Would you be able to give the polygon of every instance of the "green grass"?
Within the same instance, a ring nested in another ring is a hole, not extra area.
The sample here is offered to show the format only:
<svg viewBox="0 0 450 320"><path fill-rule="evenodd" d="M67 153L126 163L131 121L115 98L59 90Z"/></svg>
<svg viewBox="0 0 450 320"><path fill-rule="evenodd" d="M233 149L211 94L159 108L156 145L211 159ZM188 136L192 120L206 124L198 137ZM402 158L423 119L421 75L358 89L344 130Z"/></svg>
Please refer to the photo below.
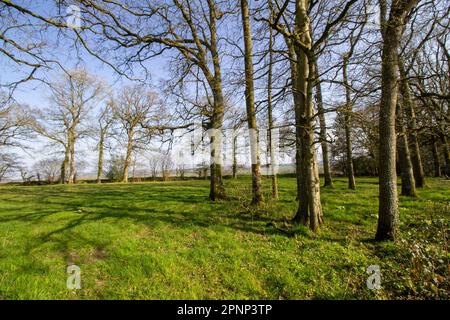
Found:
<svg viewBox="0 0 450 320"><path fill-rule="evenodd" d="M231 200L214 204L207 199L209 185L207 181L185 181L181 182L60 186L0 186L0 299L310 299L449 298L447 241L449 222L450 181L428 179L426 188L419 191L417 199L400 198L402 240L395 243L377 243L372 240L376 229L378 180L370 178L357 179L357 191L346 190L346 179L336 179L334 189L322 189L325 224L318 234L313 234L306 227L293 225L289 221L295 211L295 178L280 178L280 200L255 210L250 207L250 179L246 177L236 180L224 180ZM374 291L366 288L367 266L380 264L382 275L382 290ZM66 284L68 264L77 264L81 269L81 290L67 290ZM267 200L270 181L263 180Z"/></svg>

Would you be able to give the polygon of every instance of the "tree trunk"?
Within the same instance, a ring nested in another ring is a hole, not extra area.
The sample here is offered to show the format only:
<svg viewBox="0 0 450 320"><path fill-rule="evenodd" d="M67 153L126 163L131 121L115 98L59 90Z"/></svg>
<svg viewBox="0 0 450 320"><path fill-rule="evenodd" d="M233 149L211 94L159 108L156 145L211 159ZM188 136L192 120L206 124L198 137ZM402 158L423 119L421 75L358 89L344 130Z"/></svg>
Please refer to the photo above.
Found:
<svg viewBox="0 0 450 320"><path fill-rule="evenodd" d="M316 231L323 222L320 195L320 182L319 178L316 151L314 145L314 110L312 100L312 92L313 82L309 77L315 74L314 65L314 54L311 50L310 21L307 12L307 0L296 0L296 15L295 20L296 30L302 42L307 48L302 48L297 42L293 43L296 57L295 66L296 70L293 76L293 86L294 100L294 105L296 121L296 136L297 144L300 148L300 153L297 149L297 161L300 159L301 166L297 165L297 175L300 175L301 183L299 210L294 220L308 223L311 230Z"/></svg>
<svg viewBox="0 0 450 320"><path fill-rule="evenodd" d="M249 129L252 164L252 204L256 205L260 205L264 200L261 190L260 156L258 138L258 133L254 100L254 90L252 52L252 43L249 12L248 1L246 0L241 0L241 7L244 41L245 55L244 53L245 67L245 91L248 127Z"/></svg>
<svg viewBox="0 0 450 320"><path fill-rule="evenodd" d="M273 64L273 31L271 27L269 27L269 55L268 78L268 85L267 87L268 101L267 105L268 109L268 137L267 135L268 143L268 152L270 160L270 176L272 187L272 199L277 200L279 196L278 193L278 179L276 169L277 165L276 164L277 161L274 147L273 134L273 126L274 128L273 119L272 92ZM269 6L272 10L272 4L271 0L269 0Z"/></svg>
<svg viewBox="0 0 450 320"><path fill-rule="evenodd" d="M434 176L436 177L440 177L441 175L441 171L439 155L437 143L436 138L433 137L433 139L432 146L431 146L433 158L434 168Z"/></svg>
<svg viewBox="0 0 450 320"><path fill-rule="evenodd" d="M352 105L349 86L348 81L347 72L348 58L344 56L343 63L343 81L345 89L346 100L346 104L344 114L344 123L346 143L346 168L348 179L348 189L356 189L355 179L352 155L352 139L351 135L352 121Z"/></svg>
<svg viewBox="0 0 450 320"><path fill-rule="evenodd" d="M72 185L75 181L75 142L74 133L72 132L73 133L69 133L70 145L70 150L69 175L69 179L68 183Z"/></svg>
<svg viewBox="0 0 450 320"><path fill-rule="evenodd" d="M233 179L236 179L237 177L237 136L235 131L233 131L232 151L233 155L232 154L233 159L232 170L232 175Z"/></svg>
<svg viewBox="0 0 450 320"><path fill-rule="evenodd" d="M132 129L130 129L130 131L128 133L128 138L126 156L123 171L123 175L122 182L127 183L128 183L129 173L129 168L131 163L131 159L133 147L133 141L134 133Z"/></svg>
<svg viewBox="0 0 450 320"><path fill-rule="evenodd" d="M315 81L317 82L315 87L316 93L315 98L316 96L316 101L318 112L320 128L320 138L321 142L322 156L324 175L324 187L333 187L333 185L330 167L329 160L329 154L327 138L327 131L325 115L323 104L323 100L321 86L317 64L316 60L315 67Z"/></svg>
<svg viewBox="0 0 450 320"><path fill-rule="evenodd" d="M222 165L217 163L212 163L210 167L211 176L210 179L211 183L210 188L210 194L209 198L213 201L225 199L226 197L225 191L223 186L222 177Z"/></svg>
<svg viewBox="0 0 450 320"><path fill-rule="evenodd" d="M405 108L405 113L407 117L409 125L409 139L411 147L411 157L413 168L416 186L417 188L421 188L425 185L424 171L422 163L420 148L417 135L417 124L414 107L414 102L412 97L411 92L404 65L403 59L399 57L400 86L400 91L402 95Z"/></svg>
<svg viewBox="0 0 450 320"><path fill-rule="evenodd" d="M402 181L402 187L401 194L405 196L416 196L415 182L411 160L410 152L408 144L408 140L404 122L403 109L401 104L397 102L397 119L399 131L398 151L399 157L400 169Z"/></svg>
<svg viewBox="0 0 450 320"><path fill-rule="evenodd" d="M222 146L221 137L222 133L220 129L212 129L210 137L210 152L211 156L210 173L210 193L209 198L213 201L224 199L226 198L225 190L223 185L222 176L222 159L221 146Z"/></svg>
<svg viewBox="0 0 450 320"><path fill-rule="evenodd" d="M131 181L132 183L137 181L134 179L136 178L135 176L136 164L136 155L134 158L133 156L132 172L132 179Z"/></svg>
<svg viewBox="0 0 450 320"><path fill-rule="evenodd" d="M66 184L66 178L67 168L69 163L70 145L69 143L66 147L65 145L65 156L61 166L61 174L60 183L62 184Z"/></svg>
<svg viewBox="0 0 450 320"><path fill-rule="evenodd" d="M450 150L449 148L447 139L444 133L442 133L441 136L442 148L444 156L445 164L446 165L445 174L448 177L446 178L450 178Z"/></svg>
<svg viewBox="0 0 450 320"><path fill-rule="evenodd" d="M214 133L210 138L211 156L212 162L210 165L210 182L210 200L214 201L224 199L226 198L225 190L222 179L222 163L221 159L222 155L222 146L221 131L223 123L224 111L224 100L222 88L222 80L219 54L217 46L218 41L217 37L216 20L216 13L214 1L208 0L210 19L209 27L210 31L211 44L210 49L212 58L212 62L214 70L214 77L207 79L212 90L214 98L214 104L213 113L211 119L211 127Z"/></svg>
<svg viewBox="0 0 450 320"><path fill-rule="evenodd" d="M273 145L273 134L272 130L274 129L269 129L269 134L268 138L269 142L270 164L270 175L271 183L272 199L276 200L279 198L278 185L278 177L276 169L277 165L277 161L275 151ZM271 121L268 122L271 123Z"/></svg>
<svg viewBox="0 0 450 320"><path fill-rule="evenodd" d="M399 219L398 212L397 178L396 173L396 148L395 115L398 93L398 49L401 41L402 31L407 13L415 6L418 0L410 0L408 1L393 1L391 5L389 20L386 23L383 11L386 11L386 1L381 1L381 16L382 20L381 27L383 40L382 61L382 88L380 108L379 131L379 136L380 140L379 147L379 210L376 240L395 240L397 236Z"/></svg>
<svg viewBox="0 0 450 320"><path fill-rule="evenodd" d="M103 160L104 138L103 134L101 134L99 144L98 164L97 177L97 183L101 183L101 178L103 171Z"/></svg>
<svg viewBox="0 0 450 320"><path fill-rule="evenodd" d="M296 172L297 194L296 199L299 203L296 214L292 220L297 223L307 224L309 216L308 209L308 199L307 195L303 169L302 164L302 143L301 139L302 135L302 131L300 126L301 120L301 114L299 111L299 106L302 102L297 90L298 74L297 66L295 62L296 58L296 54L291 40L287 39L286 40L288 47L289 58L291 70L292 88L295 112L295 120L296 126L295 130L296 162Z"/></svg>
<svg viewBox="0 0 450 320"><path fill-rule="evenodd" d="M314 117L314 107L312 99L313 99L312 95L313 83L311 80L307 80L307 98L306 103L305 118L308 122L305 127L307 129L306 136L304 143L304 157L306 172L309 212L309 222L311 230L316 231L323 222L322 209L320 195L320 181L316 150L314 145L315 141L314 126L315 122ZM308 77L305 79L309 79L309 76L315 73L314 68L314 63L312 63L312 57L310 57Z"/></svg>

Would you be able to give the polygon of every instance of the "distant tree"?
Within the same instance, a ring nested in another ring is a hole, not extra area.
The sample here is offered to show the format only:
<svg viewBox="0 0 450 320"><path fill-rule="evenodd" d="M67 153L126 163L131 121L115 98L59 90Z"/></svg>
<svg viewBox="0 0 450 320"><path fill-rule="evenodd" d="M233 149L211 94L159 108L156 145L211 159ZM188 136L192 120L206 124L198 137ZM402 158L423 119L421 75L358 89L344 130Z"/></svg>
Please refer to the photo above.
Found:
<svg viewBox="0 0 450 320"><path fill-rule="evenodd" d="M125 158L121 155L111 155L111 156L107 163L107 167L105 175L110 181L123 181L123 177L125 162Z"/></svg>
<svg viewBox="0 0 450 320"><path fill-rule="evenodd" d="M350 133L352 144L352 163L355 175L376 175L378 164L377 152L378 144L378 128L377 124L378 116L378 110L377 106L368 106L352 113L352 125ZM332 127L333 142L331 145L331 164L334 170L348 177L348 163L347 158L348 154L347 150L346 127L345 119L343 113L338 113Z"/></svg>
<svg viewBox="0 0 450 320"><path fill-rule="evenodd" d="M161 167L161 171L163 179L163 181L168 181L170 177L172 171L174 167L174 163L170 155L171 154L163 154L161 157L161 161L160 163Z"/></svg>
<svg viewBox="0 0 450 320"><path fill-rule="evenodd" d="M98 120L98 125L97 132L99 139L97 146L98 153L97 174L97 183L101 183L101 179L103 172L103 166L104 150L106 141L111 132L112 127L114 119L113 112L110 102L100 109Z"/></svg>
<svg viewBox="0 0 450 320"><path fill-rule="evenodd" d="M177 177L182 178L180 179L184 179L185 178L186 170L187 172L186 167L186 165L184 164L179 164L177 165L176 166L176 173Z"/></svg>
<svg viewBox="0 0 450 320"><path fill-rule="evenodd" d="M39 183L42 179L51 184L57 182L60 178L60 172L61 160L57 158L46 158L36 162L32 167L32 171L35 175Z"/></svg>
<svg viewBox="0 0 450 320"><path fill-rule="evenodd" d="M86 136L89 129L91 129L84 124L92 109L98 102L104 89L104 84L94 76L82 69L73 70L68 74L64 74L60 82L54 83L50 86L51 90L51 101L56 108L57 116L60 116L59 120L66 128L68 150L69 152L69 184L74 183L75 167L75 147L77 140Z"/></svg>
<svg viewBox="0 0 450 320"><path fill-rule="evenodd" d="M104 61L111 61L111 55L117 54L118 63L114 63L114 67L128 67L128 71L132 71L131 65L143 66L145 70L145 62L166 52L172 52L172 61L183 61L187 67L183 70L180 80L182 82L189 78L196 80L201 78L207 85L206 89L211 97L213 111L207 128L214 132L210 135L211 158L216 159L210 166L211 174L210 199L214 201L226 197L222 179L222 164L217 160L221 157L222 144L217 131L221 130L223 125L225 99L223 90L221 58L226 39L221 33L226 28L222 28L225 17L230 16L234 11L234 2L226 1L203 0L141 1L133 2L133 9L127 5L127 1L93 1L77 0L76 4L80 5L83 15L84 30L83 34L77 32L77 37L90 53ZM87 35L91 41L84 41ZM94 41L96 46L89 45ZM142 29L143 25L150 26Z"/></svg>
<svg viewBox="0 0 450 320"><path fill-rule="evenodd" d="M17 169L19 171L22 181L24 185L29 184L34 177L34 176L30 171L28 167L22 164L23 165L19 165Z"/></svg>
<svg viewBox="0 0 450 320"><path fill-rule="evenodd" d="M36 116L35 121L32 127L37 133L63 147L64 149L64 159L61 166L61 183L65 183L67 179L69 184L74 182L75 168L75 147L78 140L86 137L91 134L92 129L87 121L92 110L103 97L104 83L83 69L75 69L61 75L59 80L50 84L51 94L50 101L53 106L35 111ZM70 176L66 179L67 170Z"/></svg>
<svg viewBox="0 0 450 320"><path fill-rule="evenodd" d="M83 155L83 153L78 153L77 156L77 160L76 158L74 172L75 172L74 177L74 183L78 183L76 182L79 181L83 174L90 165L90 164Z"/></svg>
<svg viewBox="0 0 450 320"><path fill-rule="evenodd" d="M348 67L357 45L361 37L364 25L364 22L359 28L357 27L352 30L349 41L349 47L348 51L343 54L343 63L342 67L343 79L343 83L345 91L345 106L343 112L343 116L345 132L346 146L346 158L347 166L346 171L348 179L348 185L349 189L355 189L356 187L355 176L353 164L353 158L352 137L351 130L352 126L353 102L351 98L351 91L348 76Z"/></svg>
<svg viewBox="0 0 450 320"><path fill-rule="evenodd" d="M149 164L151 176L154 181L156 180L160 167L161 158L159 154L152 154L149 158Z"/></svg>
<svg viewBox="0 0 450 320"><path fill-rule="evenodd" d="M5 147L24 147L23 141L31 139L31 133L29 126L31 119L30 112L26 106L21 105L8 97L5 93L0 91L0 150Z"/></svg>
<svg viewBox="0 0 450 320"><path fill-rule="evenodd" d="M8 175L19 168L20 164L17 155L10 153L0 153L0 183Z"/></svg>
<svg viewBox="0 0 450 320"><path fill-rule="evenodd" d="M149 130L143 127L153 119L159 119L161 112L160 104L156 93L148 90L145 86L141 85L125 86L111 104L114 119L119 126L120 136L124 138L126 147L125 160L122 176L122 182L128 182L129 170L131 164L133 151L147 144L150 140Z"/></svg>

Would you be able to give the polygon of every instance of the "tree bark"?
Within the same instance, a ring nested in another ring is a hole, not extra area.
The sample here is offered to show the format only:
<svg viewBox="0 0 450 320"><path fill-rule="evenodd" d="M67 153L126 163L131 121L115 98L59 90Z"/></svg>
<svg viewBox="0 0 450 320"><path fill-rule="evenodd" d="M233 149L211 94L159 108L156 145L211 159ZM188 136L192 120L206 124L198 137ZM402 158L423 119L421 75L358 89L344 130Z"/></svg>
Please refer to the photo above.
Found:
<svg viewBox="0 0 450 320"><path fill-rule="evenodd" d="M254 100L253 64L252 57L253 53L248 2L247 0L241 0L241 9L243 29L244 39L244 43L245 79L245 91L248 127L249 129L252 164L252 205L260 205L264 200L261 190L260 156L258 140L258 133Z"/></svg>
<svg viewBox="0 0 450 320"><path fill-rule="evenodd" d="M440 164L439 153L436 138L433 137L433 139L432 146L431 146L433 158L434 170L434 176L436 177L440 177L441 175L441 169Z"/></svg>
<svg viewBox="0 0 450 320"><path fill-rule="evenodd" d="M322 156L324 175L324 187L333 187L331 172L329 161L329 154L327 138L327 129L326 124L325 113L323 105L323 101L322 92L318 69L316 60L315 67L315 81L317 82L315 87L316 93L315 98L316 96L316 101L318 112L320 128L320 138L321 142Z"/></svg>
<svg viewBox="0 0 450 320"><path fill-rule="evenodd" d="M69 184L73 184L75 181L75 139L73 131L70 131L69 133L70 149L69 168L69 178L68 182Z"/></svg>
<svg viewBox="0 0 450 320"><path fill-rule="evenodd" d="M104 136L101 132L99 144L98 148L99 148L98 158L97 175L97 180L96 178L97 183L101 183L101 179L103 171L103 164L104 140Z"/></svg>
<svg viewBox="0 0 450 320"><path fill-rule="evenodd" d="M417 135L417 124L414 107L414 103L411 92L404 65L403 59L399 56L400 87L400 91L403 98L403 102L405 107L405 113L407 117L409 125L409 139L411 147L411 157L416 186L417 188L421 188L425 185L424 171L422 163L420 148Z"/></svg>
<svg viewBox="0 0 450 320"><path fill-rule="evenodd" d="M402 104L397 103L397 119L399 131L398 151L402 184L401 194L405 196L416 196L415 182L414 177L407 135L405 127Z"/></svg>
<svg viewBox="0 0 450 320"><path fill-rule="evenodd" d="M233 179L236 179L237 177L237 136L235 130L233 133L232 150L233 155L232 174Z"/></svg>
<svg viewBox="0 0 450 320"><path fill-rule="evenodd" d="M349 86L348 81L347 73L348 57L344 55L343 64L343 81L345 89L346 102L344 114L344 123L346 143L346 170L348 178L348 189L355 189L356 187L354 172L353 162L352 155L352 139L351 135L352 121L352 105Z"/></svg>
<svg viewBox="0 0 450 320"><path fill-rule="evenodd" d="M278 179L276 169L276 163L277 161L274 147L273 134L274 123L273 122L272 90L273 68L273 31L271 27L269 27L269 59L268 74L267 97L268 101L267 105L268 109L268 137L267 135L268 143L268 152L270 160L270 176L272 187L272 199L276 200L279 198L278 187ZM271 12L273 5L271 0L268 1Z"/></svg>
<svg viewBox="0 0 450 320"><path fill-rule="evenodd" d="M395 115L398 93L398 51L402 35L402 31L407 13L415 6L418 0L409 0L407 1L392 1L391 6L389 20L385 21L384 14L387 6L385 1L380 1L381 7L381 30L383 39L382 62L382 88L380 108L379 131L380 142L379 145L379 208L376 240L395 240L397 236L399 219L398 212L397 178L396 171L396 148Z"/></svg>
<svg viewBox="0 0 450 320"><path fill-rule="evenodd" d="M210 193L209 198L213 201L224 199L226 198L225 190L223 185L222 176L222 141L221 137L222 133L221 130L223 118L223 99L221 85L216 84L215 100L216 106L215 106L211 123L213 133L210 137L210 152L211 156L210 173Z"/></svg>
<svg viewBox="0 0 450 320"><path fill-rule="evenodd" d="M291 72L292 89L294 102L295 116L295 137L296 155L295 153L296 161L296 172L297 194L296 199L299 203L296 214L292 220L297 223L307 224L309 216L308 209L308 199L307 195L303 169L302 164L302 132L300 128L301 118L301 114L298 110L301 102L300 96L297 90L298 74L297 66L295 62L296 58L296 54L292 43L288 38L286 41L288 49Z"/></svg>
<svg viewBox="0 0 450 320"><path fill-rule="evenodd" d="M315 74L314 65L314 54L311 49L310 22L307 11L307 0L296 0L296 8L295 25L298 35L305 47L301 47L299 43L294 42L294 47L296 58L294 65L296 70L293 76L293 81L294 103L296 123L296 138L297 144L300 148L300 152L297 150L297 161L300 157L300 167L297 163L297 173L302 181L299 200L299 209L294 220L308 223L311 230L316 231L323 222L322 211L320 196L320 182L317 162L316 151L314 145L314 109L312 101L312 92L313 82L309 77Z"/></svg>
<svg viewBox="0 0 450 320"><path fill-rule="evenodd" d="M129 174L129 168L131 163L131 159L133 147L133 143L134 133L133 129L128 130L128 138L126 155L124 165L122 182L126 183L128 182Z"/></svg>
<svg viewBox="0 0 450 320"><path fill-rule="evenodd" d="M212 163L210 165L210 200L214 201L224 199L226 198L225 190L222 179L222 163L221 158L222 146L221 131L223 123L224 111L224 100L222 86L222 79L219 55L217 44L216 11L214 1L208 0L210 24L209 25L211 42L210 49L214 71L214 77L206 77L209 83L213 93L214 99L214 103L213 114L211 118L211 127L217 136L214 135L210 138L211 154ZM205 70L205 74L209 74L206 64L202 66Z"/></svg>
<svg viewBox="0 0 450 320"><path fill-rule="evenodd" d="M69 144L65 146L65 156L61 166L61 174L60 183L62 184L66 184L66 178L67 168L69 163L70 145L71 144Z"/></svg>
<svg viewBox="0 0 450 320"><path fill-rule="evenodd" d="M445 172L447 178L450 178L450 148L449 148L447 139L445 133L441 133L442 150L444 155L444 159L446 167Z"/></svg>

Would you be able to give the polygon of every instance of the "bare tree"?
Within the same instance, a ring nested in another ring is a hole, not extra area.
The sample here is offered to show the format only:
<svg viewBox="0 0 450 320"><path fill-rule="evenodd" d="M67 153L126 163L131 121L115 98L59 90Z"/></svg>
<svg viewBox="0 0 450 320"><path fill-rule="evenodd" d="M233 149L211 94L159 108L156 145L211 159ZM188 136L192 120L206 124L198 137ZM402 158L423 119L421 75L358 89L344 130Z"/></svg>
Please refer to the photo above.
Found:
<svg viewBox="0 0 450 320"><path fill-rule="evenodd" d="M273 99L272 95L273 77L274 53L273 46L274 48L274 41L273 28L269 26L269 45L268 49L269 53L268 69L267 74L267 110L268 132L268 137L267 135L268 142L267 146L270 159L270 173L272 184L272 198L276 200L279 196L278 195L278 183L277 172L275 172L276 160L277 162L275 151L273 132L274 128L273 111ZM268 4L270 13L269 24L273 24L273 5L272 0L268 0Z"/></svg>
<svg viewBox="0 0 450 320"><path fill-rule="evenodd" d="M231 146L232 170L232 176L235 180L237 178L238 160L238 139L242 131L243 125L245 124L246 120L245 112L240 109L233 106L228 106L225 119L226 127L232 132L230 139Z"/></svg>
<svg viewBox="0 0 450 320"><path fill-rule="evenodd" d="M352 105L351 92L348 79L348 66L356 47L361 37L363 29L365 22L352 30L349 41L349 50L343 54L343 64L342 68L343 78L343 83L345 91L345 97L344 123L346 142L346 154L347 168L346 170L348 178L348 186L351 190L356 188L355 176L353 164L352 145L351 129L352 125L352 115L353 109Z"/></svg>
<svg viewBox="0 0 450 320"><path fill-rule="evenodd" d="M105 176L111 181L118 181L118 182L123 180L123 174L124 170L123 170L125 162L125 159L123 155L113 154L111 154L107 162L107 166Z"/></svg>
<svg viewBox="0 0 450 320"><path fill-rule="evenodd" d="M98 102L104 89L104 84L85 70L82 69L73 70L68 74L64 74L60 82L54 83L50 86L51 90L51 101L56 107L56 111L67 131L67 144L69 147L69 173L68 184L74 183L75 167L75 147L77 140L87 135L87 129L84 122L87 118L92 109Z"/></svg>
<svg viewBox="0 0 450 320"><path fill-rule="evenodd" d="M60 172L60 166L61 162L60 159L54 158L46 158L36 162L33 166L32 169L40 183L42 178L49 183L54 183L58 181Z"/></svg>
<svg viewBox="0 0 450 320"><path fill-rule="evenodd" d="M9 98L9 96L2 92L0 92L0 149L6 147L18 147L23 148L24 146L23 142L28 139L32 138L30 128L29 130L29 125L32 120L30 113L26 106L21 105L13 100Z"/></svg>
<svg viewBox="0 0 450 320"><path fill-rule="evenodd" d="M250 17L248 1L246 0L241 0L241 9L243 29L245 54L244 53L245 67L245 94L247 113L247 119L250 137L251 146L252 188L252 192L253 196L252 200L252 204L256 205L260 205L264 200L261 189L260 157L258 138L258 131L256 118L255 105L253 71L253 59L252 36L250 24Z"/></svg>
<svg viewBox="0 0 450 320"><path fill-rule="evenodd" d="M322 158L324 173L324 187L333 187L331 171L329 157L329 145L327 133L327 128L325 116L325 109L323 103L322 86L319 75L319 71L317 61L314 68L315 72L314 78L315 77L317 81L315 88L315 98L316 102L320 128L320 136L322 152Z"/></svg>
<svg viewBox="0 0 450 320"><path fill-rule="evenodd" d="M120 130L126 141L126 147L125 160L123 169L122 182L128 182L129 170L131 164L133 151L147 143L151 137L147 129L143 128L141 124L146 124L153 119L159 119L161 110L159 101L156 93L148 90L143 85L125 86L120 93L111 104L115 121L119 124Z"/></svg>
<svg viewBox="0 0 450 320"><path fill-rule="evenodd" d="M17 155L16 155L12 153L0 153L0 182L8 175L17 169L21 165L19 164Z"/></svg>
<svg viewBox="0 0 450 320"><path fill-rule="evenodd" d="M398 59L399 63L398 65L400 77L400 91L405 108L404 109L405 114L408 120L407 125L410 130L409 136L412 146L412 152L411 159L413 167L414 179L415 186L419 188L423 188L425 179L424 176L424 171L422 163L420 149L418 140L417 135L417 124L415 112L414 102L411 93L409 83L405 69L404 64L403 58L400 56Z"/></svg>
<svg viewBox="0 0 450 320"><path fill-rule="evenodd" d="M170 177L171 171L174 167L174 163L170 155L171 154L162 154L160 159L161 159L160 163L161 167L161 172L163 180L164 181L168 181Z"/></svg>
<svg viewBox="0 0 450 320"><path fill-rule="evenodd" d="M24 185L30 182L31 180L34 176L32 174L31 176L27 167L23 165L19 165L18 170L20 174L22 181Z"/></svg>
<svg viewBox="0 0 450 320"><path fill-rule="evenodd" d="M179 54L175 59L183 59L188 63L190 70L197 69L206 81L213 98L213 112L209 126L211 130L211 158L218 160L222 145L220 140L215 133L222 128L224 111L224 97L222 85L222 71L220 61L220 40L218 32L218 24L228 13L230 4L226 1L190 1L182 0L162 1L135 1L132 8L126 5L126 1L102 1L80 0L75 2L82 7L84 30L89 32L89 41L84 38L87 34L74 30L78 40L86 49L90 53L110 65L119 72L125 75L127 68L134 64L144 66L143 62L172 49ZM211 179L210 198L213 200L225 198L225 193L222 181L222 167L220 162L215 161L211 165ZM111 53L119 53L116 63L111 62ZM96 38L99 51L91 45ZM142 29L142 24L149 27ZM108 57L103 53L108 52Z"/></svg>
<svg viewBox="0 0 450 320"><path fill-rule="evenodd" d="M106 140L110 134L111 128L113 124L114 119L111 104L106 104L100 111L98 119L98 133L99 139L97 147L98 151L97 175L97 183L101 183L101 179L103 172L103 165L104 151Z"/></svg>
<svg viewBox="0 0 450 320"><path fill-rule="evenodd" d="M176 174L180 179L184 179L185 178L186 170L187 172L186 168L186 165L184 164L177 164L176 167Z"/></svg>
<svg viewBox="0 0 450 320"><path fill-rule="evenodd" d="M64 148L64 159L61 166L61 183L65 183L68 180L69 184L74 182L75 168L75 147L78 140L87 137L92 130L87 120L91 111L97 104L102 97L104 87L104 83L83 69L76 69L61 75L59 79L50 85L51 93L50 100L52 107L44 108L35 112L35 120L31 125L32 129L39 134ZM67 170L70 173L67 180L66 177Z"/></svg>
<svg viewBox="0 0 450 320"><path fill-rule="evenodd" d="M398 223L398 200L396 180L396 147L395 116L397 103L398 89L398 52L403 31L404 26L408 15L418 2L417 0L393 0L390 4L390 10L389 17L386 19L387 5L387 1L380 0L381 31L383 39L382 66L382 90L380 110L379 131L380 139L379 154L380 158L379 175L379 209L378 224L376 236L377 240L395 239L397 235Z"/></svg>
<svg viewBox="0 0 450 320"><path fill-rule="evenodd" d="M47 82L45 72L52 68L62 66L52 54L58 46L58 42L55 38L55 34L60 30L64 29L68 26L55 17L44 17L40 15L32 9L25 8L26 4L22 5L16 1L4 0L0 0L0 55L4 60L6 69L11 71L5 82L0 83L0 86L10 89L10 98L17 86L25 82L36 80Z"/></svg>
<svg viewBox="0 0 450 320"><path fill-rule="evenodd" d="M152 176L153 181L156 181L160 167L161 158L159 154L152 154L149 158L149 163L151 178Z"/></svg>
<svg viewBox="0 0 450 320"><path fill-rule="evenodd" d="M416 196L416 186L413 171L413 167L410 154L409 147L408 138L406 130L405 118L403 114L403 101L398 101L396 111L397 115L398 133L399 133L398 137L399 141L397 145L399 158L400 168L402 180L402 195L409 196Z"/></svg>
<svg viewBox="0 0 450 320"><path fill-rule="evenodd" d="M270 26L282 34L285 40L291 68L291 80L294 103L296 134L296 157L297 187L299 207L294 220L309 225L312 230L316 231L323 222L323 217L320 196L320 184L314 137L315 112L312 97L312 91L315 81L314 77L316 73L314 69L316 58L315 50L329 38L330 34L342 21L346 16L349 10L356 1L348 1L340 11L330 13L322 32L314 43L311 34L311 20L309 15L314 2L307 0L296 0L294 8L288 8L291 1L285 1L283 6L278 6L278 11ZM290 20L294 25L294 29L289 26ZM290 16L288 12L294 12Z"/></svg>

